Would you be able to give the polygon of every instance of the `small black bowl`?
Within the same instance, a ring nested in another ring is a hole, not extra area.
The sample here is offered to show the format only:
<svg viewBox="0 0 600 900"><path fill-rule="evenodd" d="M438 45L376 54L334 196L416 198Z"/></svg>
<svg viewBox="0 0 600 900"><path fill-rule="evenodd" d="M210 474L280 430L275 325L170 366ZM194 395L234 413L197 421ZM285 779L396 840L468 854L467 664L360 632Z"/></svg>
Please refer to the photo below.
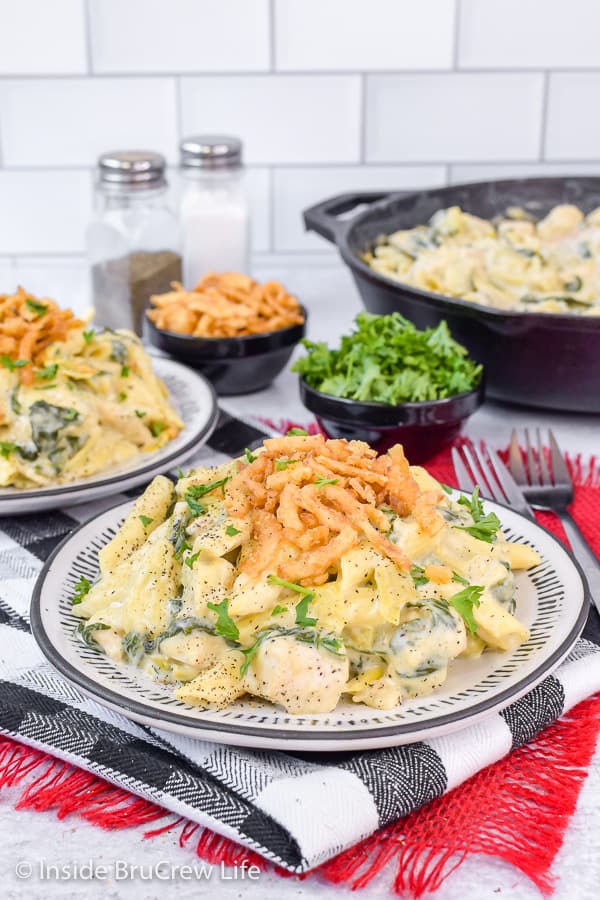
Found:
<svg viewBox="0 0 600 900"><path fill-rule="evenodd" d="M367 442L381 454L397 443L401 443L411 464L426 461L451 443L459 433L464 422L482 404L484 393L483 378L478 387L470 391L440 400L417 402L410 402L394 405L378 402L362 402L326 394L311 387L301 376L299 382L301 400L306 408L315 414L321 427L329 437L362 440Z"/></svg>
<svg viewBox="0 0 600 900"><path fill-rule="evenodd" d="M266 388L284 368L288 362L296 345L305 335L307 314L306 309L301 307L305 322L278 330L255 335L223 338L204 338L180 334L158 328L151 320L147 320L150 342L171 356L200 371L210 380L219 395L239 395L255 392Z"/></svg>

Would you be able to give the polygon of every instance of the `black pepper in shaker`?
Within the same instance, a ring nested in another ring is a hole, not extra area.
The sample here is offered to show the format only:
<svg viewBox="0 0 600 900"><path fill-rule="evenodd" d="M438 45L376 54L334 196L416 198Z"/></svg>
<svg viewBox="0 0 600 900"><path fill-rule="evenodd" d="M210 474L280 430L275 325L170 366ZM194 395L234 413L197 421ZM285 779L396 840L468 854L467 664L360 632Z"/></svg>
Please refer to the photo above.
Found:
<svg viewBox="0 0 600 900"><path fill-rule="evenodd" d="M160 154L142 151L119 151L102 155L99 159L95 198L95 214L87 230L87 251L91 269L92 291L98 325L110 328L127 328L142 336L145 314L151 295L168 291L174 281L181 282L182 262L179 250L180 238L177 220L167 203L167 184L165 176L165 159Z"/></svg>

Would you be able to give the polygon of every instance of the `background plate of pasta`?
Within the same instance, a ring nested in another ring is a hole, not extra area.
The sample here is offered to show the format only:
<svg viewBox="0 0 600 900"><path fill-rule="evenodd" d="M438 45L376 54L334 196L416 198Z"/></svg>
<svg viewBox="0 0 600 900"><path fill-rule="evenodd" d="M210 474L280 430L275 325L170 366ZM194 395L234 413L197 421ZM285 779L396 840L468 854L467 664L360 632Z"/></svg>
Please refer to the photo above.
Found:
<svg viewBox="0 0 600 900"><path fill-rule="evenodd" d="M182 475L176 485L160 475L134 503L119 504L82 526L49 558L36 586L32 607L32 631L49 661L85 692L138 721L198 737L248 746L308 750L334 750L395 745L454 729L505 705L532 688L565 657L581 632L587 612L586 589L577 566L562 545L545 530L508 509L438 484L423 468L409 465L399 444L380 457L367 444L300 434L266 440L260 449L213 469L196 469Z"/></svg>
<svg viewBox="0 0 600 900"><path fill-rule="evenodd" d="M35 298L20 287L14 295L0 295L0 515L11 515L73 504L140 484L186 458L210 433L218 416L214 392L203 377L174 362L149 356L133 332L96 328L46 298Z"/></svg>

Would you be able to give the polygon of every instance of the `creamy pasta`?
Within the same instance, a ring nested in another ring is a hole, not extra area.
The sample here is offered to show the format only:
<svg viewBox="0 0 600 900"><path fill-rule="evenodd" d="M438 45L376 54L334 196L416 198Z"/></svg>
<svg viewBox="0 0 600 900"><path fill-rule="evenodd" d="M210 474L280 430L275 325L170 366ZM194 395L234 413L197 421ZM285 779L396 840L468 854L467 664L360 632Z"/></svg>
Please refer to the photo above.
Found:
<svg viewBox="0 0 600 900"><path fill-rule="evenodd" d="M100 575L93 585L80 578L72 604L85 643L172 686L174 697L191 705L224 707L246 694L280 705L293 714L332 711L342 696L384 710L441 686L455 657L476 657L487 649L510 650L529 638L527 629L516 616L514 570L535 566L540 558L530 546L504 541L496 515L485 512L477 494L456 501L422 468L409 466L399 445L380 457L363 442L332 441L302 435L267 440L261 450L214 469L193 470L173 485L160 475L134 505L118 533L99 553Z"/></svg>
<svg viewBox="0 0 600 900"><path fill-rule="evenodd" d="M456 206L436 212L428 224L382 236L362 257L372 269L392 279L429 291L470 301L482 305L511 311L600 315L600 207L585 216L577 206L563 204L554 207L545 218L535 222L522 208L512 208L502 217L489 221L470 214Z"/></svg>

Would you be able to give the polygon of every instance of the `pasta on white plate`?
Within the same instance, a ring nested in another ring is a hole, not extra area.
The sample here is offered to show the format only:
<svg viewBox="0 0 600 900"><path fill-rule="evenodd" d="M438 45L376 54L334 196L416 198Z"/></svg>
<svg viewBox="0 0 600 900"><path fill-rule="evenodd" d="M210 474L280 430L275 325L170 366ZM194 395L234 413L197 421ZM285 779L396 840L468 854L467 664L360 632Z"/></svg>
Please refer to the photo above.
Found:
<svg viewBox="0 0 600 900"><path fill-rule="evenodd" d="M516 618L514 570L533 567L541 560L530 546L504 541L497 516L484 510L477 493L456 500L422 468L409 466L399 444L380 457L367 444L297 434L265 441L261 449L217 468L195 470L180 478L176 486L160 475L136 501L118 533L99 553L100 574L94 584L81 577L73 597L73 613L81 619L78 631L87 645L172 686L174 697L191 705L224 708L246 694L277 704L293 714L331 712L343 696L375 708L390 709L408 698L431 692L444 682L453 658L478 656L488 648L510 651L529 638L527 628Z"/></svg>
<svg viewBox="0 0 600 900"><path fill-rule="evenodd" d="M85 478L127 462L142 454L154 452L176 436L183 425L170 403L165 385L153 372L151 360L136 335L128 331L94 330L67 310L62 310L50 299L35 299L21 288L15 294L0 296L0 486L27 489L65 483Z"/></svg>
<svg viewBox="0 0 600 900"><path fill-rule="evenodd" d="M456 206L436 211L428 224L382 236L363 256L364 261L374 270L392 279L425 290L509 311L600 315L600 207L586 215L575 205L563 204L555 207L541 220L536 221L523 209L514 207L492 221L471 214Z"/></svg>

